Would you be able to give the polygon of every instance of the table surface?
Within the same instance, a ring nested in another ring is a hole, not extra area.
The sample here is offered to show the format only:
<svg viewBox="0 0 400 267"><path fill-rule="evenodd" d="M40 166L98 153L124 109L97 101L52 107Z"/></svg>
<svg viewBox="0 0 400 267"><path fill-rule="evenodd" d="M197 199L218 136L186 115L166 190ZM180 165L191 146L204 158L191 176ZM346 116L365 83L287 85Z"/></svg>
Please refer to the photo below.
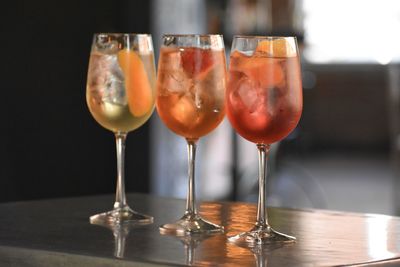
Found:
<svg viewBox="0 0 400 267"><path fill-rule="evenodd" d="M349 213L314 210L298 210L275 208L268 208L270 224L277 230L297 237L297 242L289 245L249 249L227 242L226 237L250 229L255 221L256 205L246 203L233 203L203 202L199 203L199 210L202 216L215 223L225 225L225 233L211 236L183 237L163 235L159 234L158 225L176 220L183 214L185 204L184 200L157 197L139 194L128 194L128 201L133 209L155 216L154 224L112 230L102 226L89 224L88 216L112 208L113 196L101 196L6 203L0 205L0 266L139 266L269 266L335 266L368 263L376 265L400 266L400 218L382 215Z"/></svg>

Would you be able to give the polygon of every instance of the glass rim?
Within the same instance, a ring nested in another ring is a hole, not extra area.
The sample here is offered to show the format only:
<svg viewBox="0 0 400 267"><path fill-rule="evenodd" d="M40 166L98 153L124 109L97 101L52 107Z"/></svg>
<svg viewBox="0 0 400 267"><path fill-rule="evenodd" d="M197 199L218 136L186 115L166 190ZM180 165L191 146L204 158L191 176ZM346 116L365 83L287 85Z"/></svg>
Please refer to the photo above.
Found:
<svg viewBox="0 0 400 267"><path fill-rule="evenodd" d="M94 36L104 35L120 37L123 36L134 36L151 37L153 36L149 33L131 33L113 32L97 32L92 35Z"/></svg>
<svg viewBox="0 0 400 267"><path fill-rule="evenodd" d="M169 37L211 37L215 36L222 37L224 36L221 34L164 34L163 33L162 38Z"/></svg>
<svg viewBox="0 0 400 267"><path fill-rule="evenodd" d="M295 36L282 36L276 35L278 36L270 35L271 36L267 35L263 36L264 35L235 35L234 34L233 39L288 39L292 38L296 40L297 40L297 37Z"/></svg>

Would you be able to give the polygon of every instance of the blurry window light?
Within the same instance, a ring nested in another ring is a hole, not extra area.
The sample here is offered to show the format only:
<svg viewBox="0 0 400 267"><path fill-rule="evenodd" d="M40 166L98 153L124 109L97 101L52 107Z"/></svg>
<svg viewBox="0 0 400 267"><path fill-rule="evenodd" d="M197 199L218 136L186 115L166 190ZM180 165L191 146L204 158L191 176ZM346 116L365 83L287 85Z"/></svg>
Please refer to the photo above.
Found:
<svg viewBox="0 0 400 267"><path fill-rule="evenodd" d="M316 63L377 63L384 65L400 59L400 34L397 33L400 28L400 1L394 0L303 0L304 27L306 48L304 52L305 57L308 61Z"/></svg>

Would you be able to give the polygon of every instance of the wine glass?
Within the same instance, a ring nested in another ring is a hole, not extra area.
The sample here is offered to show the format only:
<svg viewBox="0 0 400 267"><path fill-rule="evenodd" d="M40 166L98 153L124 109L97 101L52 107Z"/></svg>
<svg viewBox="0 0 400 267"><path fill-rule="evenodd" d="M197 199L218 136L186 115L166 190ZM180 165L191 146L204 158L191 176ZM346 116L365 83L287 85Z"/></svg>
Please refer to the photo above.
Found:
<svg viewBox="0 0 400 267"><path fill-rule="evenodd" d="M265 199L266 175L266 162L271 144L285 138L296 126L300 119L302 111L302 91L301 72L296 37L234 36L230 58L228 84L226 93L227 115L232 126L238 134L257 145L259 161L259 193L257 213L257 221L251 230L229 238L229 241L246 244L250 246L278 242L293 242L296 238L278 232L272 229L268 223Z"/></svg>
<svg viewBox="0 0 400 267"><path fill-rule="evenodd" d="M155 74L154 55L151 35L145 34L101 33L94 35L91 51L88 72L86 92L86 100L90 111L95 120L102 126L115 134L117 158L117 178L116 197L114 208L110 211L90 216L91 223L136 223L143 224L152 222L154 218L131 210L126 201L124 179L124 161L125 141L128 133L138 128L148 120L154 109L155 81Z"/></svg>
<svg viewBox="0 0 400 267"><path fill-rule="evenodd" d="M167 234L183 235L197 233L213 233L223 231L223 227L209 222L201 218L196 209L195 196L195 161L196 145L199 138L207 134L217 127L223 119L225 114L224 105L224 99L226 83L226 64L223 39L222 35L163 35L158 68L156 108L161 119L169 129L186 139L189 165L188 172L189 179L186 206L186 211L181 219L173 223L165 224L160 227L160 233Z"/></svg>

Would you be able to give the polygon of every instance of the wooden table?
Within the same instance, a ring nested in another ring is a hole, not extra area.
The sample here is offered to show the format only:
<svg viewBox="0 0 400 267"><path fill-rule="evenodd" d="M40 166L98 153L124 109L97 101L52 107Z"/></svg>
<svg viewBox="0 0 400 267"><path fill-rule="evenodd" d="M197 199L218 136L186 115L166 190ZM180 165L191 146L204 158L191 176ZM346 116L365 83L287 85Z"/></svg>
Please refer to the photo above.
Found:
<svg viewBox="0 0 400 267"><path fill-rule="evenodd" d="M250 249L226 242L226 237L248 229L254 224L256 208L254 204L240 203L201 202L199 206L200 213L209 220L225 226L226 233L212 236L183 237L167 236L159 234L158 225L173 221L182 215L185 202L182 200L156 197L147 195L129 194L128 201L134 209L155 216L154 224L132 228L110 229L89 223L88 216L109 209L113 202L113 196L102 196L8 203L0 204L0 266L163 266L269 266L333 266L372 263L372 266L400 266L400 218L380 215L350 213L315 210L297 210L274 208L268 210L271 225L277 230L297 237L297 243L289 245Z"/></svg>

